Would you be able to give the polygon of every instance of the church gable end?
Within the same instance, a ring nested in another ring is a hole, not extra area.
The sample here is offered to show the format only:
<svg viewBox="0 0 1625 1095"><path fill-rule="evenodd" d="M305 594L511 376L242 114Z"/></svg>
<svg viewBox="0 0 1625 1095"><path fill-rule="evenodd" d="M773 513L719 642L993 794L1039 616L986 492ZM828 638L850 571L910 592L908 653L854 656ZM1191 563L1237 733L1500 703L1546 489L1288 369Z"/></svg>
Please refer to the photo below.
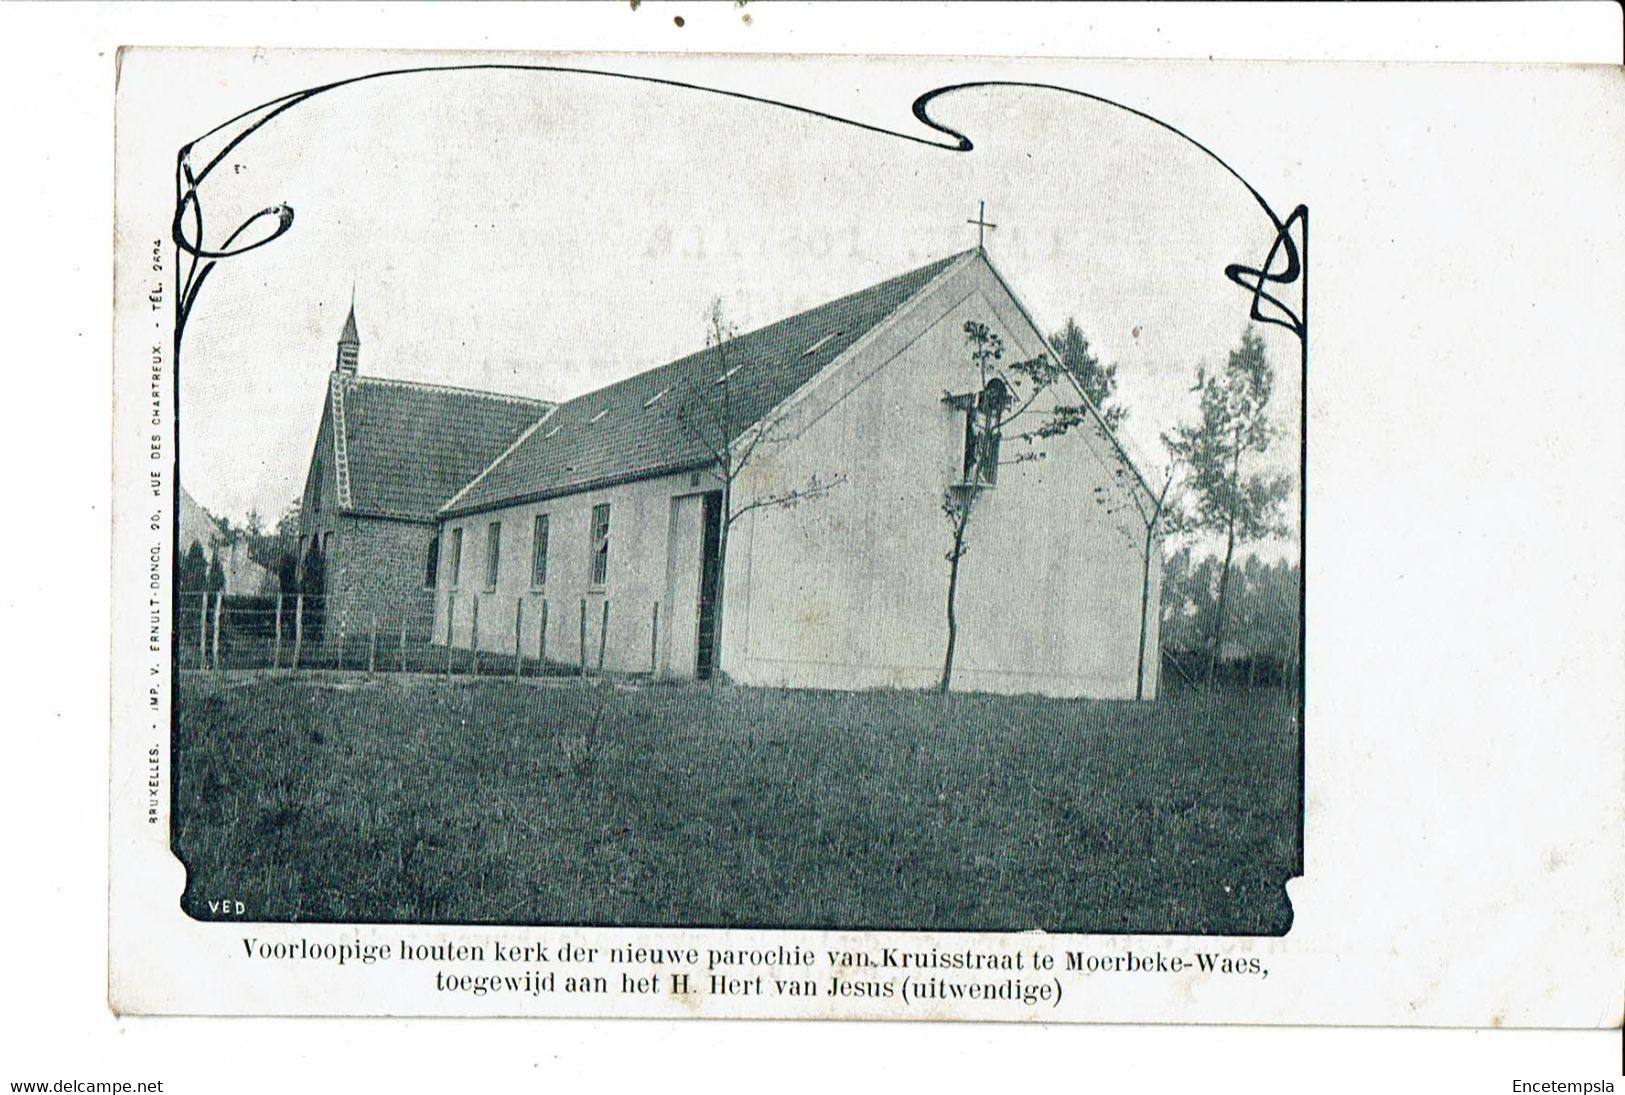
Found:
<svg viewBox="0 0 1625 1095"><path fill-rule="evenodd" d="M437 510L554 407L546 401L468 389L361 375L358 371L360 342L353 303L339 340L335 365L329 376L322 421L306 485L303 506L313 514L327 508L350 514L431 524Z"/></svg>

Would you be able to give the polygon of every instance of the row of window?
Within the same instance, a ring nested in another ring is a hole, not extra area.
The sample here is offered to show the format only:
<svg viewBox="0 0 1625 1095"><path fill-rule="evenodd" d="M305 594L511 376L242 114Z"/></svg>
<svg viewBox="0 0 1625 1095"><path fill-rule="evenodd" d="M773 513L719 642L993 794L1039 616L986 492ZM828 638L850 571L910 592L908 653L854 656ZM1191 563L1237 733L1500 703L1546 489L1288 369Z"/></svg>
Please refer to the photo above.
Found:
<svg viewBox="0 0 1625 1095"><path fill-rule="evenodd" d="M590 564L590 584L594 587L603 587L607 581L609 550L610 503L601 503L593 506L589 534ZM533 588L543 588L546 582L550 534L550 514L535 515L533 527L531 584ZM500 578L502 521L491 521L486 530L484 588L488 593L496 589ZM463 552L464 528L450 529L449 552L449 585L456 589L460 583ZM440 541L437 536L430 545L425 582L428 587L433 588L440 570Z"/></svg>

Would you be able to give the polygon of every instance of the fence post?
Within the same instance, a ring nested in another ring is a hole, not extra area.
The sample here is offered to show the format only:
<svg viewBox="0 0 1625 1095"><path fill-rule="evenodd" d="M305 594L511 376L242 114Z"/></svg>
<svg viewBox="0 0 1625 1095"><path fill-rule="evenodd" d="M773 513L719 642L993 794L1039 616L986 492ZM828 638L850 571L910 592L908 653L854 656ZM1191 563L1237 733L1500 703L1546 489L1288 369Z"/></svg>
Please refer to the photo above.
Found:
<svg viewBox="0 0 1625 1095"><path fill-rule="evenodd" d="M208 609L206 593L198 593L200 624L198 641L199 665L200 670L208 668L207 647L207 619Z"/></svg>
<svg viewBox="0 0 1625 1095"><path fill-rule="evenodd" d="M446 673L448 678L452 676L453 670L453 628L455 604L455 590L448 592L448 603L446 641L447 654L446 659Z"/></svg>
<svg viewBox="0 0 1625 1095"><path fill-rule="evenodd" d="M479 673L480 644L479 639L479 613L480 601L479 596L476 592L473 596L471 627L472 674L477 677Z"/></svg>
<svg viewBox="0 0 1625 1095"><path fill-rule="evenodd" d="M583 597L580 603L579 642L580 649L579 672L580 678L584 681L588 671L586 639L587 600Z"/></svg>
<svg viewBox="0 0 1625 1095"><path fill-rule="evenodd" d="M369 675L375 672L378 634L378 620L375 613L372 618L372 625L370 639L368 662L368 671Z"/></svg>
<svg viewBox="0 0 1625 1095"><path fill-rule="evenodd" d="M548 613L548 602L544 596L541 603L540 630L538 652L539 674L546 676L546 656Z"/></svg>
<svg viewBox="0 0 1625 1095"><path fill-rule="evenodd" d="M302 648L302 626L304 594L300 591L296 594L295 619L295 632L292 669L298 670Z"/></svg>
<svg viewBox="0 0 1625 1095"><path fill-rule="evenodd" d="M215 595L214 614L214 631L212 639L212 656L215 670L219 672L222 668L220 658L220 634L223 599L223 591L217 591Z"/></svg>
<svg viewBox="0 0 1625 1095"><path fill-rule="evenodd" d="M651 634L651 678L656 677L658 672L658 642L659 620L659 601L653 603Z"/></svg>
<svg viewBox="0 0 1625 1095"><path fill-rule="evenodd" d="M523 593L516 598L516 610L514 631L515 639L515 649L514 674L515 678L520 678L522 671L522 648L521 641L523 610Z"/></svg>
<svg viewBox="0 0 1625 1095"><path fill-rule="evenodd" d="M271 666L273 670L279 667L282 632L283 602L283 594L279 591L277 595L275 614L275 630Z"/></svg>
<svg viewBox="0 0 1625 1095"><path fill-rule="evenodd" d="M407 624L405 610L401 615L400 642L398 653L399 657L399 672L405 673L407 669L406 651L407 639Z"/></svg>
<svg viewBox="0 0 1625 1095"><path fill-rule="evenodd" d="M605 649L610 610L610 602L606 596L603 608L597 664L597 673L602 676L605 654Z"/></svg>

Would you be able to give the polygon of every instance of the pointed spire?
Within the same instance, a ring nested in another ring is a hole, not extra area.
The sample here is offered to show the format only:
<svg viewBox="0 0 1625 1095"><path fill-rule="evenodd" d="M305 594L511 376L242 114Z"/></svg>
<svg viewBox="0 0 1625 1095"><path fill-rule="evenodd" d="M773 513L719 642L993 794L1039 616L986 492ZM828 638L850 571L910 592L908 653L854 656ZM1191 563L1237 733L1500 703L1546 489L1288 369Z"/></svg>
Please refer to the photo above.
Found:
<svg viewBox="0 0 1625 1095"><path fill-rule="evenodd" d="M360 343L355 314L355 291L352 283L352 299L349 312L338 342L338 350L336 367L338 371L354 375L358 369Z"/></svg>
<svg viewBox="0 0 1625 1095"><path fill-rule="evenodd" d="M348 316L340 338L341 343L349 342L359 345L360 342L355 319L355 284L352 280L352 297Z"/></svg>

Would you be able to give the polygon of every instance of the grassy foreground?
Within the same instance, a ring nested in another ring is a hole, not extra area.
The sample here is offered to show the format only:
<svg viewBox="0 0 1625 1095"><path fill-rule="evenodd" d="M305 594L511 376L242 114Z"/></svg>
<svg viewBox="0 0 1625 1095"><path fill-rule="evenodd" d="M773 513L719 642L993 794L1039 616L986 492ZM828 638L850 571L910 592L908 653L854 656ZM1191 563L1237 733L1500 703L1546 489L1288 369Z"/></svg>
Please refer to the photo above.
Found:
<svg viewBox="0 0 1625 1095"><path fill-rule="evenodd" d="M249 919L283 920L1276 934L1291 926L1285 892L1298 826L1296 709L1282 691L1180 693L1149 704L883 692L848 694L696 686L584 687L394 676L213 677L181 675L173 848L190 869L184 908L206 919L208 899L243 899Z"/></svg>

